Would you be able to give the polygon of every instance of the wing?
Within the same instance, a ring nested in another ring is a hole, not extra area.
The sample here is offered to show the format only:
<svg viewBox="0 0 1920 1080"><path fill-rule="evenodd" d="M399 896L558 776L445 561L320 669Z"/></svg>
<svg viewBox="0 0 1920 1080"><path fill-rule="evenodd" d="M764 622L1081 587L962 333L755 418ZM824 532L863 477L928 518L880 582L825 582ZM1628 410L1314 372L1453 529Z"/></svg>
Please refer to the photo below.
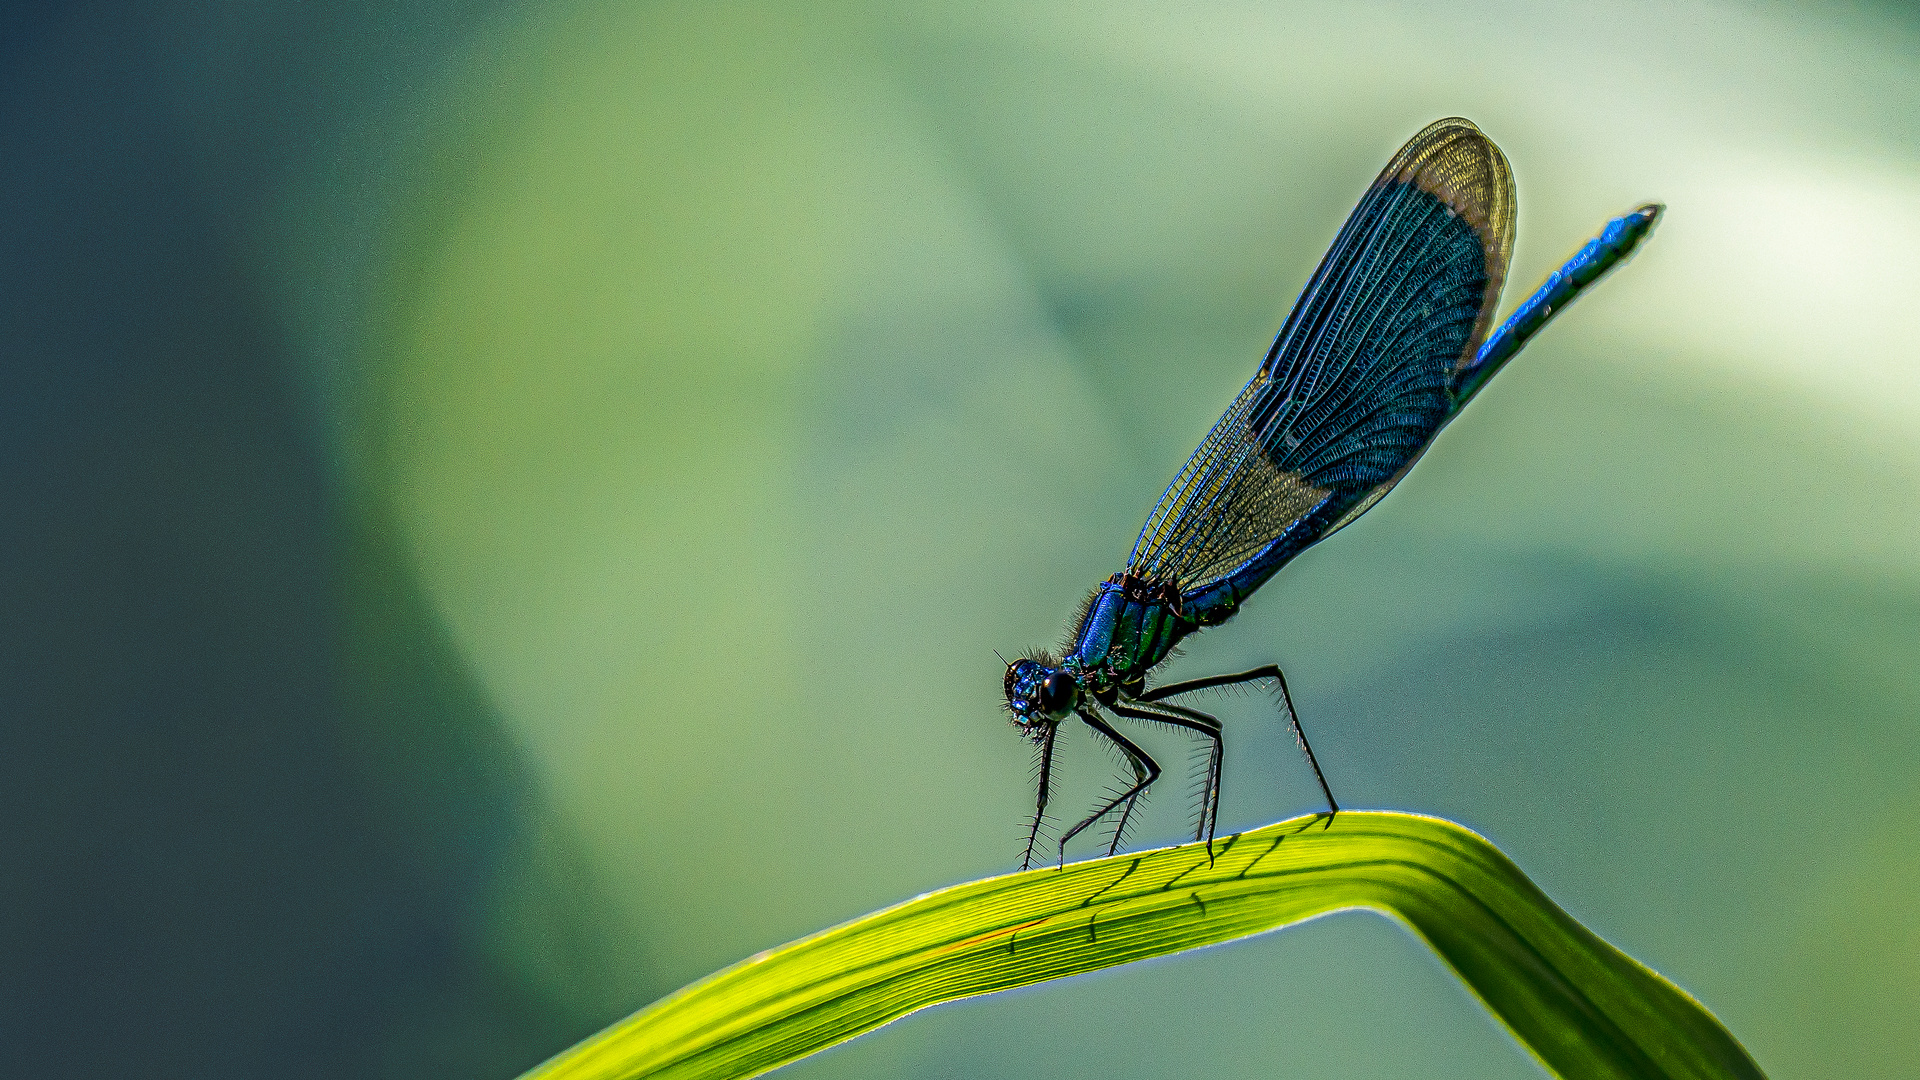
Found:
<svg viewBox="0 0 1920 1080"><path fill-rule="evenodd" d="M1175 583L1185 593L1217 581L1259 556L1269 573L1296 553L1347 523L1386 493L1425 448L1454 409L1453 384L1486 336L1510 257L1515 203L1510 169L1500 150L1469 121L1452 117L1426 127L1395 155L1363 197L1313 275L1262 365L1162 496L1143 528L1127 566L1133 575ZM1274 540L1296 532L1274 559Z"/></svg>

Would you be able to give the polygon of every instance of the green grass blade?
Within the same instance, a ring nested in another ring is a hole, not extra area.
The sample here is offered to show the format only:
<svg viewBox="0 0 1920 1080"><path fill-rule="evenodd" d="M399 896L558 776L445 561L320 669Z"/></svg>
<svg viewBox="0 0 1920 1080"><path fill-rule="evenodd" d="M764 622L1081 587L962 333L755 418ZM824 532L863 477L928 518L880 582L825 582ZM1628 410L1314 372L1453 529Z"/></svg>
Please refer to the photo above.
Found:
<svg viewBox="0 0 1920 1080"><path fill-rule="evenodd" d="M1325 818L1301 818L1215 841L1211 862L1205 845L1195 844L986 879L940 890L748 959L663 999L529 1072L523 1080L626 1080L640 1077L747 1078L854 1037L928 1005L1053 979L1257 934L1335 910L1367 907L1396 917L1429 943L1549 1071L1566 1078L1763 1078L1757 1065L1703 1005L1572 920L1486 839L1452 822L1414 815L1348 811L1324 829Z"/></svg>

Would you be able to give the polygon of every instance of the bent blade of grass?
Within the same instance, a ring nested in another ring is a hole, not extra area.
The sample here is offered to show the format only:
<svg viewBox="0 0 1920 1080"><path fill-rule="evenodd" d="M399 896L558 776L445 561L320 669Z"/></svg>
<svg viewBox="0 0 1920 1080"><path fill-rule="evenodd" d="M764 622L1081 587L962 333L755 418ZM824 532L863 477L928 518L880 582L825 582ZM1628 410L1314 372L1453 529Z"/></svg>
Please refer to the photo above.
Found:
<svg viewBox="0 0 1920 1080"><path fill-rule="evenodd" d="M985 879L940 890L748 959L665 998L528 1072L523 1080L606 1080L750 1077L852 1038L923 1007L1254 935L1335 910L1366 907L1396 917L1430 945L1548 1070L1566 1078L1764 1079L1755 1062L1703 1006L1665 979L1600 939L1559 908L1489 841L1452 822L1408 814L1344 811L1327 828L1324 816L1296 819L1214 841L1164 849Z"/></svg>

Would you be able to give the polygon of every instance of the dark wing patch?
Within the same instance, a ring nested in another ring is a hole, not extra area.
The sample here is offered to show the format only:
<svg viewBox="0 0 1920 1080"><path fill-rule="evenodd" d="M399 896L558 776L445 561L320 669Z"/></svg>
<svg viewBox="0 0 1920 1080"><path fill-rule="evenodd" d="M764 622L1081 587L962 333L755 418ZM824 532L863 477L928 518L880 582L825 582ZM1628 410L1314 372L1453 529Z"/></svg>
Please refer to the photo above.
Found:
<svg viewBox="0 0 1920 1080"><path fill-rule="evenodd" d="M1467 120L1439 120L1415 136L1384 169L1340 231L1251 383L1237 397L1150 514L1129 562L1129 572L1192 590L1230 573L1315 509L1330 503L1326 528L1294 545L1296 552L1354 518L1396 482L1449 416L1452 376L1471 361L1489 326L1510 254L1514 207L1511 173L1501 152Z"/></svg>

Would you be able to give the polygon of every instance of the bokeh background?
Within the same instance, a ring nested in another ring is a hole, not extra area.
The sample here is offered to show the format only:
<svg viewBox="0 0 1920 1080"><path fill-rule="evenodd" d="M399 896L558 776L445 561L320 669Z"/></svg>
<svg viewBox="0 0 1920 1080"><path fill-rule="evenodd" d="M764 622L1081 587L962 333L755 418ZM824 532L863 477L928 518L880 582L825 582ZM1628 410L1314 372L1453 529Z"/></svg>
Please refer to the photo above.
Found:
<svg viewBox="0 0 1920 1080"><path fill-rule="evenodd" d="M575 0L11 5L0 18L0 1030L15 1076L507 1078L665 992L753 952L934 887L1011 868L1029 801L1029 750L1004 723L995 653L1052 643L1086 589L1120 567L1145 510L1253 366L1354 199L1401 141L1438 116L1473 117L1513 160L1522 208L1509 306L1611 215L1649 198L1670 204L1655 241L1503 372L1390 499L1274 580L1234 624L1199 637L1170 673L1195 676L1279 659L1342 802L1444 814L1486 833L1586 924L1703 998L1777 1078L1913 1076L1920 1042L1920 22L1895 4L768 4ZM1541 1072L1416 940L1379 916L1349 912L1254 941L927 1012L788 1069L792 1077L1538 1076ZM1315 809L1318 795L1278 721L1257 699L1221 698L1229 736L1222 831ZM1088 802L1114 763L1071 739L1062 807ZM1180 782L1158 793L1137 842L1178 840L1189 820ZM1176 770L1195 748L1146 735Z"/></svg>

